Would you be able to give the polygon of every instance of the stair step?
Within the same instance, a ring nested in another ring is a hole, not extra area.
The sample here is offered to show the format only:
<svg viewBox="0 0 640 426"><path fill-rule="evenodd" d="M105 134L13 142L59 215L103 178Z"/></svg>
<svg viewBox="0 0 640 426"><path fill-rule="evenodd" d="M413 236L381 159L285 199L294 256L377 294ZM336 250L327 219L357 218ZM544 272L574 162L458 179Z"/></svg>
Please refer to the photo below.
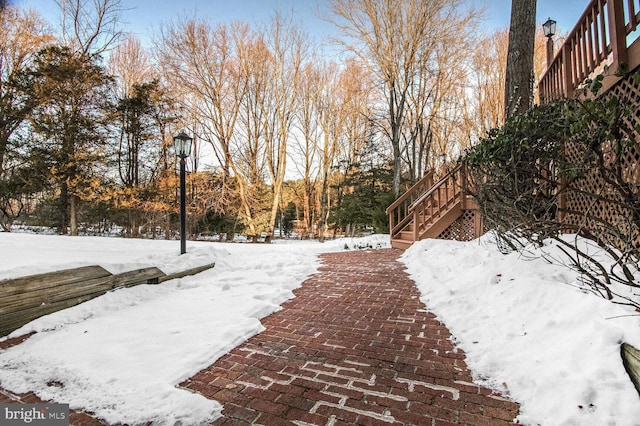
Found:
<svg viewBox="0 0 640 426"><path fill-rule="evenodd" d="M401 211L397 209L401 206L401 201L396 201L387 210L391 217L392 213L403 216L393 225L392 247L407 248L413 243L415 239L436 238L464 214L465 210L477 210L478 206L473 197L465 193L465 188L458 185L466 178L466 165L462 164L452 170L438 182L432 183L430 188L414 199L413 205L415 209L413 212ZM406 201L408 196L415 196L417 189L414 187L399 199ZM477 220L473 226L479 226ZM476 236L479 230L474 230ZM396 231L401 227L402 231Z"/></svg>
<svg viewBox="0 0 640 426"><path fill-rule="evenodd" d="M397 234L396 238L404 240L412 241L413 239L413 234L414 236L413 230L409 231L408 230L404 230Z"/></svg>
<svg viewBox="0 0 640 426"><path fill-rule="evenodd" d="M391 243L391 247L399 249L404 249L402 250L409 248L413 243L413 241L409 241L400 239L392 239Z"/></svg>

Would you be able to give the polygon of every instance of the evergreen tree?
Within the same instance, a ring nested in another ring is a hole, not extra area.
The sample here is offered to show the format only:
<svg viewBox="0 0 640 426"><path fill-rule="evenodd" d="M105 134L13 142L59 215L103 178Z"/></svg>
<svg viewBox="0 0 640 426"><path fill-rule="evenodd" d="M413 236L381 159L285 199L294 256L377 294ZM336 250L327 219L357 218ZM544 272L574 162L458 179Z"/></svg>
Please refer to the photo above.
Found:
<svg viewBox="0 0 640 426"><path fill-rule="evenodd" d="M393 180L393 168L389 166L376 166L362 169L357 165L342 184L342 195L338 203L334 208L330 217L330 221L335 223L335 227L340 227L349 235L353 235L357 232L372 228L376 233L388 232L388 218L385 211L387 206L393 202L392 188Z"/></svg>
<svg viewBox="0 0 640 426"><path fill-rule="evenodd" d="M297 220L297 210L296 206L294 202L288 202L287 206L283 212L281 212L281 222L280 226L281 230L281 236L284 235L288 237L293 229L294 221Z"/></svg>
<svg viewBox="0 0 640 426"><path fill-rule="evenodd" d="M98 62L98 58L74 52L67 47L50 46L39 52L35 60L34 83L35 94L41 102L34 110L32 116L33 129L41 138L43 151L48 155L51 166L51 176L59 192L59 233L65 233L68 226L72 235L78 235L78 209L80 201L96 199L98 190L103 187L103 174L99 172L103 162L107 135L106 130L107 120L105 112L111 107L108 89L112 81Z"/></svg>
<svg viewBox="0 0 640 426"><path fill-rule="evenodd" d="M118 165L120 180L125 187L134 187L139 185L150 178L150 176L141 176L141 170L143 162L146 144L156 136L154 119L156 108L154 104L154 93L158 92L158 81L154 81L146 83L134 85L130 96L119 99L116 112L120 126L120 132L118 154Z"/></svg>

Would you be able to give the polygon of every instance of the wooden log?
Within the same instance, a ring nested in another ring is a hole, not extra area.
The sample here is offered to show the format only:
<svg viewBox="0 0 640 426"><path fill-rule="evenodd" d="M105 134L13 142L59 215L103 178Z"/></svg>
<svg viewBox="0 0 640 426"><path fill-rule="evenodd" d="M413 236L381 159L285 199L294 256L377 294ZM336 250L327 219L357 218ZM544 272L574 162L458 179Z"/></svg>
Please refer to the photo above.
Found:
<svg viewBox="0 0 640 426"><path fill-rule="evenodd" d="M152 284L157 283L158 279L165 276L166 274L156 267L149 267L136 270L130 271L115 275L112 278L112 282L113 288L120 287L128 287L141 284Z"/></svg>
<svg viewBox="0 0 640 426"><path fill-rule="evenodd" d="M155 267L145 268L113 275L99 266L84 267L14 279L0 281L0 336L6 335L39 317L82 303L104 294L111 290L122 287L129 287L141 284L155 284L178 278L196 274L214 267L216 263L211 263L168 275Z"/></svg>
<svg viewBox="0 0 640 426"><path fill-rule="evenodd" d="M96 278L74 283L32 291L23 295L12 296L0 301L0 336L4 336L31 321L40 317L87 301L104 294L111 290L122 287L129 287L140 284L157 283L159 278L165 276L164 272L155 267L150 267L108 276Z"/></svg>
<svg viewBox="0 0 640 426"><path fill-rule="evenodd" d="M631 379L640 397L640 351L627 343L623 343L621 346L621 355L623 362L624 367Z"/></svg>
<svg viewBox="0 0 640 426"><path fill-rule="evenodd" d="M17 294L22 294L26 292L36 290L84 281L95 278L111 276L109 272L100 266L93 265L40 274L21 277L13 279L7 279L0 281L0 300L6 296Z"/></svg>
<svg viewBox="0 0 640 426"><path fill-rule="evenodd" d="M159 283L161 283L173 279L182 278L186 276L194 275L196 274L212 268L216 265L214 263L204 265L200 266L188 269L189 270L182 271L164 276L159 278Z"/></svg>
<svg viewBox="0 0 640 426"><path fill-rule="evenodd" d="M0 336L5 336L26 324L38 318L76 305L85 302L103 294L104 293L89 294L79 297L63 301L37 306L22 310L0 315Z"/></svg>
<svg viewBox="0 0 640 426"><path fill-rule="evenodd" d="M60 285L54 287L42 288L21 294L16 294L3 297L0 301L0 315L36 307L42 305L46 305L83 296L83 295L99 293L102 294L110 290L120 287L151 282L157 282L157 279L165 275L162 271L155 267L151 267L127 272L121 274L113 275Z"/></svg>

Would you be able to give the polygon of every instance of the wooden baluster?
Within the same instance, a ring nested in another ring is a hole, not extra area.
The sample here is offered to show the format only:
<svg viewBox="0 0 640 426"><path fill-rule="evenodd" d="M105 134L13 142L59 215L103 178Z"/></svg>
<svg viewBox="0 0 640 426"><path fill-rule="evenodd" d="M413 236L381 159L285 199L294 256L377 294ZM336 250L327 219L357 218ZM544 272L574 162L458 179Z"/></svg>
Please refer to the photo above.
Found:
<svg viewBox="0 0 640 426"><path fill-rule="evenodd" d="M389 215L389 228L392 235L391 234L392 239L394 237L394 233L393 229L394 229L396 223L395 221L395 217L397 213L397 208L395 208L390 211L389 212L388 217Z"/></svg>
<svg viewBox="0 0 640 426"><path fill-rule="evenodd" d="M583 66L583 47L581 41L582 37L579 30L575 34L575 45L573 55L574 53L575 60L576 82L582 81L584 77Z"/></svg>
<svg viewBox="0 0 640 426"><path fill-rule="evenodd" d="M593 34L593 22L595 22L595 18L594 14L595 12L592 7L587 16L588 17L587 22L587 42L589 54L589 70L591 71L595 69L598 63L596 59L597 53L593 43L594 39Z"/></svg>
<svg viewBox="0 0 640 426"><path fill-rule="evenodd" d="M596 6L593 10L594 16L593 15L594 29L594 46L596 54L596 60L599 64L604 58L604 39L601 40L602 28L604 18L602 8L602 0L599 0Z"/></svg>
<svg viewBox="0 0 640 426"><path fill-rule="evenodd" d="M635 8L635 4L634 0L627 0L627 8L629 12L629 27L626 32L630 33L636 30L638 23L638 17L635 15L639 12L636 12Z"/></svg>
<svg viewBox="0 0 640 426"><path fill-rule="evenodd" d="M414 213L415 211L414 220L414 234L416 239L419 234L419 230L422 228L422 224L424 221L425 210L424 207L424 201L421 201L421 202L414 206Z"/></svg>
<svg viewBox="0 0 640 426"><path fill-rule="evenodd" d="M574 90L572 79L572 68L571 47L569 42L565 42L562 49L563 70L564 80L564 88L562 96L568 98L573 96Z"/></svg>
<svg viewBox="0 0 640 426"><path fill-rule="evenodd" d="M624 65L628 65L628 55L626 43L626 31L624 19L624 11L623 0L607 0L607 6L609 29L609 38L613 55L613 62L612 67L618 75L622 70L619 68Z"/></svg>
<svg viewBox="0 0 640 426"><path fill-rule="evenodd" d="M466 210L467 192L468 192L467 183L467 167L466 162L464 162L461 167L461 191L462 195L461 206L463 210Z"/></svg>

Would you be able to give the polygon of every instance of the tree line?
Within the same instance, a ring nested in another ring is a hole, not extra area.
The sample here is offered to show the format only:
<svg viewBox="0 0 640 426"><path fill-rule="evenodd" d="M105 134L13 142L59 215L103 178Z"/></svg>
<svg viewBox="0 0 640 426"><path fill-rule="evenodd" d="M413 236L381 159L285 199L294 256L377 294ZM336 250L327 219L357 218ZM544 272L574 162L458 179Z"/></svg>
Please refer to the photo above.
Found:
<svg viewBox="0 0 640 426"><path fill-rule="evenodd" d="M1 10L0 63L0 226L9 231L14 223L34 223L55 227L59 233L101 232L115 227L128 236L170 237L177 232L178 183L172 137L183 128L194 136L194 151L188 162L188 227L190 234L207 233L270 235L277 229L290 230L294 221L301 236L325 236L337 231L352 233L366 228L386 232L385 208L405 188L429 171L457 158L468 147L504 120L504 73L507 55L507 30L483 36L478 30L482 12L458 0L410 1L332 0L324 18L336 24L336 48L342 50L341 61L328 59L316 41L292 17L276 11L268 22L252 25L242 21L217 23L195 16L171 21L160 30L150 48L120 29L125 10L119 0L59 0L61 22L57 32L35 12L7 3Z"/></svg>

